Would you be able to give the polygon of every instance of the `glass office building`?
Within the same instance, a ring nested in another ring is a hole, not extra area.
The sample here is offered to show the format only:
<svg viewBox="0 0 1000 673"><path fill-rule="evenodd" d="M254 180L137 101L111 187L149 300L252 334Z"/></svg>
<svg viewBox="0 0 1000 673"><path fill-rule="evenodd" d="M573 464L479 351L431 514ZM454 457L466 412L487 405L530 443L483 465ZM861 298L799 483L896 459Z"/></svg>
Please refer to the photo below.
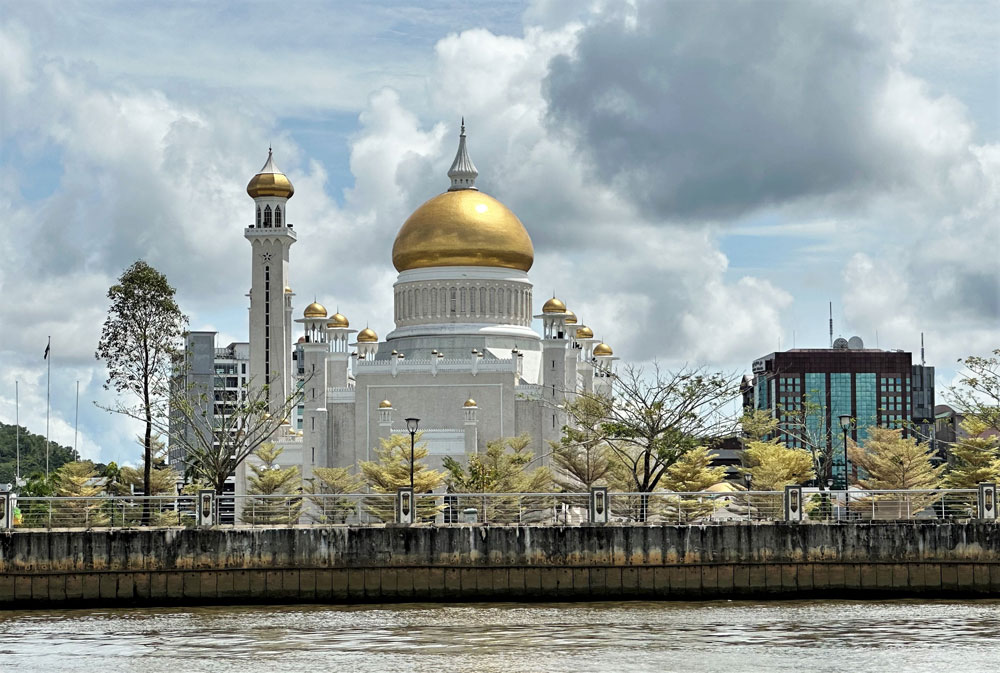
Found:
<svg viewBox="0 0 1000 673"><path fill-rule="evenodd" d="M767 411L780 420L779 439L789 446L806 449L816 445L832 451L832 474L822 475L824 479L833 479L835 488L843 488L849 463L846 459L840 416L845 415L851 418L848 436L863 445L870 427L877 426L902 429L904 436L916 435L919 440L925 439L922 428L933 425L933 367L912 364L910 352L849 347L841 338L832 349L797 349L769 354L753 362L753 378L744 384L744 406ZM852 480L857 479L857 470L851 465ZM854 338L850 345L860 345L860 339Z"/></svg>

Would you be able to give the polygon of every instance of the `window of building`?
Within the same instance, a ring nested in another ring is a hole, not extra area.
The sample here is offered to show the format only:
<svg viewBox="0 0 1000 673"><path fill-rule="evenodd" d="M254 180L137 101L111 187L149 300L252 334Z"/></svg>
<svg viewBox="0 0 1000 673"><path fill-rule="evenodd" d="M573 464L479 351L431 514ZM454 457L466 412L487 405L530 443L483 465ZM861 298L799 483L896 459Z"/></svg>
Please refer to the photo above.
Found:
<svg viewBox="0 0 1000 673"><path fill-rule="evenodd" d="M276 228L282 226L282 212L280 206L276 206L274 213L274 219Z"/></svg>
<svg viewBox="0 0 1000 673"><path fill-rule="evenodd" d="M452 315L456 314L457 310L457 289L453 287L449 289L450 306L449 311Z"/></svg>
<svg viewBox="0 0 1000 673"><path fill-rule="evenodd" d="M258 206L256 210L256 226L259 227L261 226L261 210L259 206Z"/></svg>
<svg viewBox="0 0 1000 673"><path fill-rule="evenodd" d="M267 205L264 210L263 217L263 227L272 227L272 213L271 209L269 205Z"/></svg>

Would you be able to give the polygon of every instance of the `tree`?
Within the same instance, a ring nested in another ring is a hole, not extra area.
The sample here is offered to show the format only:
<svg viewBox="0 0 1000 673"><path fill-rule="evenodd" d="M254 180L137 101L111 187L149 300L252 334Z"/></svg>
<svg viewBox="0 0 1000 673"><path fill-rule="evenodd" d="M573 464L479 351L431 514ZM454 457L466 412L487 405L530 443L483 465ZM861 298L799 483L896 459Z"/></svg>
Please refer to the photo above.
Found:
<svg viewBox="0 0 1000 673"><path fill-rule="evenodd" d="M130 404L119 401L108 410L141 419L144 424L144 465L143 492L150 492L152 462L154 417L166 414L170 389L171 362L179 349L179 341L187 323L174 298L175 290L167 281L166 277L144 261L139 260L126 270L107 293L111 303L102 331L95 356L107 364L108 376L103 387L121 393L131 393L139 402ZM148 514L144 514L142 522L147 523Z"/></svg>
<svg viewBox="0 0 1000 673"><path fill-rule="evenodd" d="M975 417L994 432L1000 433L1000 349L994 349L991 357L970 356L958 361L966 368L960 373L959 384L948 389L957 407L961 409L967 417Z"/></svg>
<svg viewBox="0 0 1000 673"><path fill-rule="evenodd" d="M656 363L648 374L642 367L626 366L616 380L615 391L616 397L601 428L618 460L624 464L630 486L636 492L646 493L656 490L667 469L688 451L698 446L705 438L728 434L735 429L737 419L729 408L738 391L739 375L711 372L698 368L683 368L675 372L663 371Z"/></svg>
<svg viewBox="0 0 1000 673"><path fill-rule="evenodd" d="M778 430L791 442L801 445L811 456L815 481L819 490L824 492L826 485L825 479L833 474L833 467L835 452L835 444L829 434L829 430L826 425L822 394L817 390L808 390L798 401L785 405L778 405L779 420L777 418Z"/></svg>
<svg viewBox="0 0 1000 673"><path fill-rule="evenodd" d="M0 483L15 483L18 461L18 444L20 448L20 474L23 478L36 472L44 473L46 464L45 436L29 433L26 427L0 423ZM64 447L51 440L49 446L50 467L53 472L67 462L79 460L79 456L72 447Z"/></svg>
<svg viewBox="0 0 1000 673"><path fill-rule="evenodd" d="M303 394L298 390L290 396L276 409L269 407L269 385L254 386L251 379L235 398L216 402L213 392L191 389L173 394L171 413L174 423L163 417L157 428L169 434L174 442L183 447L186 476L196 481L204 481L221 497L226 481L244 461L264 444L273 440L283 425L287 425Z"/></svg>
<svg viewBox="0 0 1000 673"><path fill-rule="evenodd" d="M593 487L606 483L612 470L613 454L601 425L609 415L612 400L598 395L585 395L566 403L564 409L571 423L563 427L563 434L559 441L549 441L554 467L553 481L564 491L573 492L589 492Z"/></svg>
<svg viewBox="0 0 1000 673"><path fill-rule="evenodd" d="M667 469L662 484L669 490L682 493L700 493L724 480L726 473L726 467L711 467L711 462L718 455L711 453L706 446L700 446L686 452L673 464ZM668 517L681 524L702 518L714 512L722 501L714 498L705 499L701 497L671 497L666 498Z"/></svg>
<svg viewBox="0 0 1000 673"><path fill-rule="evenodd" d="M755 490L766 491L774 491L783 490L785 486L801 484L815 477L812 457L808 451L800 449L790 448L779 442L769 441L750 441L745 452L745 460L746 466L743 471L751 475L751 482Z"/></svg>
<svg viewBox="0 0 1000 673"><path fill-rule="evenodd" d="M942 472L946 469L946 465L934 466L926 444L918 444L915 438L902 438L902 430L874 427L870 427L864 445L860 447L852 442L849 446L849 454L851 462L865 471L869 476L858 481L867 490L895 490L934 489L940 485ZM920 511L937 500L937 496L932 494L918 494L901 496L894 494L882 494L852 499L851 508L862 513L872 511L875 517L902 518Z"/></svg>
<svg viewBox="0 0 1000 673"><path fill-rule="evenodd" d="M548 493L552 486L552 473L547 467L539 467L533 470L527 469L534 459L533 454L528 448L532 438L527 434L516 437L496 439L487 443L486 453L470 455L466 465L450 457L445 457L443 463L446 470L446 482L450 493L492 493L509 494ZM535 513L545 510L551 506L550 499L540 496L509 496L488 498L481 513L484 521L521 521ZM474 500L458 498L451 504L460 511L468 507L481 507L484 503Z"/></svg>
<svg viewBox="0 0 1000 673"><path fill-rule="evenodd" d="M362 476L351 472L349 468L314 467L313 478L309 479L304 487L304 491L309 494L308 499L311 505L306 514L316 523L345 523L347 519L355 510L357 503L355 499L347 497L333 497L333 496L359 493L364 483Z"/></svg>
<svg viewBox="0 0 1000 673"><path fill-rule="evenodd" d="M253 454L261 461L259 465L252 462L248 465L252 473L248 480L248 495L253 496L269 496L298 494L301 490L301 475L297 465L282 469L277 461L283 451L272 443L264 443ZM297 522L302 508L302 500L298 497L281 499L264 497L258 498L250 497L244 505L241 518L245 523L256 524L291 524Z"/></svg>
<svg viewBox="0 0 1000 673"><path fill-rule="evenodd" d="M773 437L779 428L779 423L778 419L773 417L769 411L760 409L756 409L752 411L747 411L740 420L740 424L742 432L741 438L744 448L751 442L766 441L769 437Z"/></svg>
<svg viewBox="0 0 1000 673"><path fill-rule="evenodd" d="M965 418L961 426L965 435L952 446L951 455L954 462L949 467L944 481L947 488L966 489L974 489L982 482L995 483L1000 481L1000 439L995 435L987 434L989 429L987 423L975 416Z"/></svg>
<svg viewBox="0 0 1000 673"><path fill-rule="evenodd" d="M120 468L113 462L106 466L103 475L106 480L106 490L110 493L116 495L129 495L136 493L153 496L168 495L174 495L179 476L175 470L165 464L166 447L161 437L157 435L152 438L152 466L150 477L148 493L144 491L145 485L145 476L141 470L130 466L124 466ZM139 444L143 445L143 439L139 437Z"/></svg>
<svg viewBox="0 0 1000 673"><path fill-rule="evenodd" d="M65 499L52 503L52 524L57 527L90 526L101 525L107 522L107 516L102 507L102 502L98 499L105 487L91 461L74 461L63 465L54 474L54 495Z"/></svg>
<svg viewBox="0 0 1000 673"><path fill-rule="evenodd" d="M387 439L380 438L380 447L374 449L376 460L360 462L360 469L371 489L378 494L395 494L399 488L410 486L411 455L410 436L394 434ZM416 444L413 453L413 480L415 494L429 493L441 486L445 477L444 473L430 469L421 461L428 456L427 444ZM370 498L368 502L368 511L384 521L391 521L395 518L393 502L385 498ZM416 514L423 518L434 516L441 510L441 506L430 499L417 497ZM419 442L422 433L417 433L415 440Z"/></svg>

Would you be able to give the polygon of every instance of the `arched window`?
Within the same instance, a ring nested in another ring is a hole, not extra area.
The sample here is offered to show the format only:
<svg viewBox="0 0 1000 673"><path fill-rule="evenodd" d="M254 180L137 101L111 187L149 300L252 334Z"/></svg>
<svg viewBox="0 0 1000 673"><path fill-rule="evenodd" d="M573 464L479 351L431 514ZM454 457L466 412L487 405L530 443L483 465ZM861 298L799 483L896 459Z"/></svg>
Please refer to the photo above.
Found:
<svg viewBox="0 0 1000 673"><path fill-rule="evenodd" d="M463 286L460 291L460 312L465 315L466 311L467 289Z"/></svg>
<svg viewBox="0 0 1000 673"><path fill-rule="evenodd" d="M264 210L263 217L263 227L272 227L272 214L271 209L269 205L267 205Z"/></svg>
<svg viewBox="0 0 1000 673"><path fill-rule="evenodd" d="M451 287L449 291L450 304L450 308L449 313L453 315L457 313L457 290L455 287Z"/></svg>
<svg viewBox="0 0 1000 673"><path fill-rule="evenodd" d="M479 313L486 314L487 300L487 289L484 287L480 289Z"/></svg>
<svg viewBox="0 0 1000 673"><path fill-rule="evenodd" d="M476 311L476 304L477 292L475 288L470 288L469 293L469 310L470 314L474 314Z"/></svg>
<svg viewBox="0 0 1000 673"><path fill-rule="evenodd" d="M261 210L258 205L256 212L256 226L259 228L261 225Z"/></svg>
<svg viewBox="0 0 1000 673"><path fill-rule="evenodd" d="M489 312L491 315L495 314L495 307L496 303L495 302L496 292L495 288L489 288Z"/></svg>
<svg viewBox="0 0 1000 673"><path fill-rule="evenodd" d="M438 293L437 288L431 288L430 293L430 298L429 313L431 317L436 316L438 309Z"/></svg>
<svg viewBox="0 0 1000 673"><path fill-rule="evenodd" d="M282 227L282 212L280 206L276 206L274 213L275 227Z"/></svg>

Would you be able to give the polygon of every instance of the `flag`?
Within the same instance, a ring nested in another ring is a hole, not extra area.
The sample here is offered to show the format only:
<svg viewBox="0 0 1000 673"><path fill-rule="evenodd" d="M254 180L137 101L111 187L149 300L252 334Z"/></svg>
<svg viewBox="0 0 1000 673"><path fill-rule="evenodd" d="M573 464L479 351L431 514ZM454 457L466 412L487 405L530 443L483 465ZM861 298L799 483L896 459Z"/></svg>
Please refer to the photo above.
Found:
<svg viewBox="0 0 1000 673"><path fill-rule="evenodd" d="M45 352L44 350L43 360L47 359L48 356L50 351L50 345L51 343L49 339L49 342L46 347Z"/></svg>

